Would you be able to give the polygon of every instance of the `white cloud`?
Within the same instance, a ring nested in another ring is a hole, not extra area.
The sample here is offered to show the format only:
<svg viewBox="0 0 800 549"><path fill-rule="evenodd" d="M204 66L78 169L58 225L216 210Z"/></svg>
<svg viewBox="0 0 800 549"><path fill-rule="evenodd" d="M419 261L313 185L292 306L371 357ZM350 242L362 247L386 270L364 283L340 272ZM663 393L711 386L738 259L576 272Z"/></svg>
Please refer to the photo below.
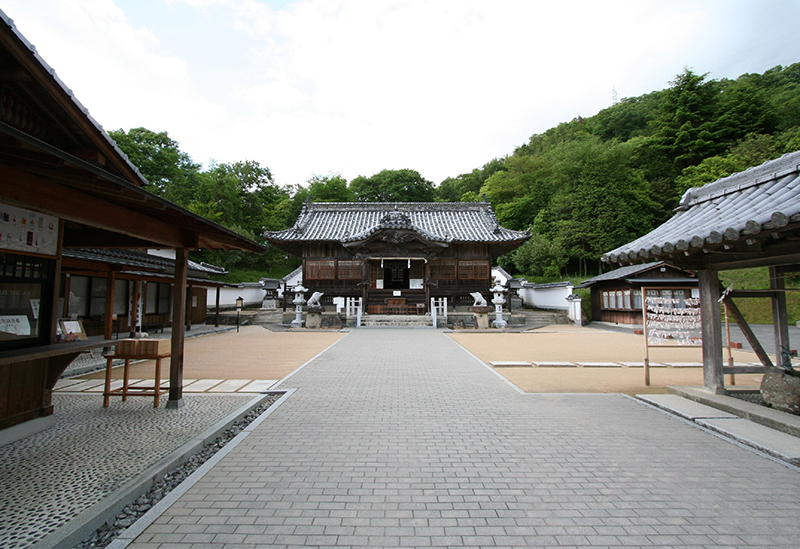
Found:
<svg viewBox="0 0 800 549"><path fill-rule="evenodd" d="M614 88L621 99L660 89L687 65L714 78L731 77L797 61L800 51L797 33L782 32L800 12L794 4L757 0L676 0L669 3L642 0L549 2L464 0L307 0L281 3L252 0L165 0L165 4L117 0L122 10L110 0L7 0L4 8L99 121L110 128L142 126L168 131L196 161L254 159L270 167L281 183L301 183L315 173L341 172L347 179L385 169L413 168L435 182L476 168L492 158L509 154L532 135L576 116L589 116L610 105Z"/></svg>

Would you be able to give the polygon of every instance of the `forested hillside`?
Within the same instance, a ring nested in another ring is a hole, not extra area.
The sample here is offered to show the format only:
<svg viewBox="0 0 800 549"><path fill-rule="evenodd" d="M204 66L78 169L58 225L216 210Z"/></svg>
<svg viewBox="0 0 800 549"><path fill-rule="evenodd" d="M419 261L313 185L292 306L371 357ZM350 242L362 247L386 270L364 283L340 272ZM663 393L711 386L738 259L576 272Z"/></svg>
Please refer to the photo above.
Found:
<svg viewBox="0 0 800 549"><path fill-rule="evenodd" d="M292 226L306 197L318 201L478 201L484 194L492 204L501 223L508 228L531 231L534 235L525 246L498 260L507 270L531 277L588 276L598 272L600 255L645 233L669 218L684 191L800 148L800 62L787 67L776 67L761 74L745 74L734 80L712 80L686 69L666 89L623 100L589 118L578 117L535 136L505 157L494 159L469 173L444 180L437 186L412 169L385 170L371 176L358 176L349 182L338 174L315 176L302 185L277 185L269 168L251 160L213 165L203 170L166 134L139 128L109 132L151 184L148 190L256 240L265 229L275 230ZM198 258L235 270L234 277L283 276L300 262L273 249L261 257L235 252L205 252Z"/></svg>
<svg viewBox="0 0 800 549"><path fill-rule="evenodd" d="M735 80L712 80L688 70L678 75L667 89L623 100L591 117L574 119L535 136L504 159L496 159L470 173L443 181L437 190L442 200L459 201L475 200L485 193L502 224L512 229L530 229L534 236L525 246L499 261L508 269L531 276L553 277L569 273L580 276L596 273L601 254L644 234L669 217L684 191L800 148L800 63L787 67L776 67L762 74L745 74Z"/></svg>

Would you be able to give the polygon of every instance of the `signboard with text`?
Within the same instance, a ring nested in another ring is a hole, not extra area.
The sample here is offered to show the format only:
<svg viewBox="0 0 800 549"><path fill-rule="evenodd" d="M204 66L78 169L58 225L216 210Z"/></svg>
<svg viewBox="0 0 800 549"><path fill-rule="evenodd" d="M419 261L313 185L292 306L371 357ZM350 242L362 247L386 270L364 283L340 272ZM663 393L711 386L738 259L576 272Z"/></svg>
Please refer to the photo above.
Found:
<svg viewBox="0 0 800 549"><path fill-rule="evenodd" d="M20 252L25 252L56 257L58 248L59 219L55 217L7 205L0 203L0 250L4 250Z"/></svg>

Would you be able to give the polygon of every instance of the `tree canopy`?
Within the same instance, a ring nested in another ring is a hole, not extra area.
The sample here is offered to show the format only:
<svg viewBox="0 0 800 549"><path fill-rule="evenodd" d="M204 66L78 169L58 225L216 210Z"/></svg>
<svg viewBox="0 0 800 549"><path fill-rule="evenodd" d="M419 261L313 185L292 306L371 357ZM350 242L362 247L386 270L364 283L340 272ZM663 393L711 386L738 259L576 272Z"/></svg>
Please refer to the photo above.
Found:
<svg viewBox="0 0 800 549"><path fill-rule="evenodd" d="M166 133L137 128L109 132L150 183L148 190L256 240L265 231L292 227L306 198L319 202L378 201L384 202L479 201L484 196L492 203L500 223L510 228L534 233L529 243L499 260L504 267L523 274L554 277L568 272L587 274L598 271L600 255L651 230L669 217L685 191L800 148L800 62L787 67L778 66L760 74L745 74L734 80L712 80L687 68L673 79L667 88L634 98L625 98L591 117L578 117L535 135L504 158L496 158L467 173L445 179L437 186L413 169L383 170L370 176L359 175L349 182L340 174L314 175L302 185L277 186L269 168L251 160L214 164L203 170ZM206 260L228 267L246 265L271 276L284 275L300 262L271 249L262 257L239 253L205 253Z"/></svg>
<svg viewBox="0 0 800 549"><path fill-rule="evenodd" d="M682 194L690 187L699 186L800 148L800 63L785 67L776 67L762 74L745 74L735 80L712 80L687 68L670 81L668 88L637 97L626 98L588 118L578 117L534 136L503 159L496 159L472 172L444 180L438 189L438 199L450 201L472 200L485 193L502 224L512 229L530 229L534 237L523 247L499 260L505 267L524 274L539 276L597 272L601 254L644 234L671 216Z"/></svg>

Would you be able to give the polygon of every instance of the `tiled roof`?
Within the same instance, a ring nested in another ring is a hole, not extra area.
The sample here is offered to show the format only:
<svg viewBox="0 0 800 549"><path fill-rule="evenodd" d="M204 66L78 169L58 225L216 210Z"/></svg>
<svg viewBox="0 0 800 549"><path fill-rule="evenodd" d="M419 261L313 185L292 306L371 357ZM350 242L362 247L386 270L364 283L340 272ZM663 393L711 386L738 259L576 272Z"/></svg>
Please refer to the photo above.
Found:
<svg viewBox="0 0 800 549"><path fill-rule="evenodd" d="M31 54L46 71L51 75L53 80L62 90L82 113L94 128L125 162L129 168L135 173L139 180L136 183L140 186L148 184L146 180L139 170L130 160L103 128L90 114L88 110L75 96L73 92L59 77L56 72L40 55L33 44L28 41L21 33L14 24L13 20L0 9L0 18L26 47L30 50Z"/></svg>
<svg viewBox="0 0 800 549"><path fill-rule="evenodd" d="M66 257L110 263L133 267L153 269L160 271L175 269L175 260L167 257L154 255L139 251L126 249L84 249L64 249L62 254ZM188 268L189 272L215 274L219 275L229 273L223 268L203 262L198 263L188 259Z"/></svg>
<svg viewBox="0 0 800 549"><path fill-rule="evenodd" d="M583 288L599 282L617 280L622 280L635 275L659 266L665 262L659 261L643 264L629 265L612 270L592 278L588 279L581 283L579 288Z"/></svg>
<svg viewBox="0 0 800 549"><path fill-rule="evenodd" d="M800 150L701 187L688 190L672 218L651 232L604 255L601 260L611 263L631 263L644 260L663 259L675 256L675 261L682 257L713 250L727 249L745 242L750 244L757 238L762 238L800 220Z"/></svg>
<svg viewBox="0 0 800 549"><path fill-rule="evenodd" d="M382 229L402 229L415 231L428 240L445 243L456 242L476 242L501 243L518 241L522 243L530 237L529 233L510 230L499 225L490 204L484 202L472 203L306 203L294 227L283 231L265 232L264 237L272 243L288 242L325 241L354 242L368 238L372 234Z"/></svg>

